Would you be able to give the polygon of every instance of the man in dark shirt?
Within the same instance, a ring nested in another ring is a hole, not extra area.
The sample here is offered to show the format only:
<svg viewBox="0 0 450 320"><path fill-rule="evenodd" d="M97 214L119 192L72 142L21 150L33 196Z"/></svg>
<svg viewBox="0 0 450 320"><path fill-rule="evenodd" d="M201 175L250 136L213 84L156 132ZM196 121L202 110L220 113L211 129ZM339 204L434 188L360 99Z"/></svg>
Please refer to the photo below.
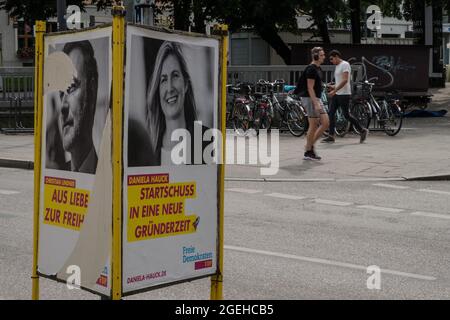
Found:
<svg viewBox="0 0 450 320"><path fill-rule="evenodd" d="M307 66L304 72L300 78L294 93L297 93L301 97L302 103L306 110L308 117L309 127L307 135L307 140L305 148L304 159L307 160L318 160L322 159L317 154L314 149L315 142L320 138L329 125L329 119L322 102L320 98L322 93L322 85L320 65L325 61L325 53L322 47L316 47L311 50L312 60L311 64Z"/></svg>

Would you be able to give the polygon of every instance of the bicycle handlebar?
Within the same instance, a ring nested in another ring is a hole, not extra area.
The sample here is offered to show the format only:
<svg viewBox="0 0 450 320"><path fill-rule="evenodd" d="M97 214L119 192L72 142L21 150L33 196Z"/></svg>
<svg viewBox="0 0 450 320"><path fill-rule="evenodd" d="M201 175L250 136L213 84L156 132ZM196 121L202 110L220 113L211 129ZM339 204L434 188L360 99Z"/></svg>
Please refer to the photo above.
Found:
<svg viewBox="0 0 450 320"><path fill-rule="evenodd" d="M257 84L270 86L273 87L277 85L280 85L285 83L286 82L282 79L275 80L274 82L270 82L266 80L262 79L259 79L257 83Z"/></svg>
<svg viewBox="0 0 450 320"><path fill-rule="evenodd" d="M373 86L375 86L375 83L370 82L366 80L367 81L359 82L355 82L355 84L363 84Z"/></svg>

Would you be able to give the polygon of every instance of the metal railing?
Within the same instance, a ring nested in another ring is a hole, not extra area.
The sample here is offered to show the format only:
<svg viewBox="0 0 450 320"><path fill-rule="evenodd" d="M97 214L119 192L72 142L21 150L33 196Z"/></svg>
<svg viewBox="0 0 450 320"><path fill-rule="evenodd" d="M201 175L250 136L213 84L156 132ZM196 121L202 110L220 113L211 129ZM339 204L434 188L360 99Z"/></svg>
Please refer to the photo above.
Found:
<svg viewBox="0 0 450 320"><path fill-rule="evenodd" d="M0 70L0 131L3 133L33 133L34 81L34 67L2 67Z"/></svg>
<svg viewBox="0 0 450 320"><path fill-rule="evenodd" d="M4 107L0 108L0 132L8 134L23 133L34 133L33 124L33 116L34 112L28 108L23 107L21 98L10 98L9 103L9 108Z"/></svg>
<svg viewBox="0 0 450 320"><path fill-rule="evenodd" d="M260 78L271 82L282 78L286 84L296 85L298 79L307 66L308 65L290 65L286 66L282 65L276 66L267 65L263 66L228 66L228 84L234 84L246 82L252 83L256 83ZM323 81L327 83L332 81L334 78L334 74L335 66L326 65L321 67L323 74ZM352 81L359 81L359 74L360 66L352 66Z"/></svg>
<svg viewBox="0 0 450 320"><path fill-rule="evenodd" d="M367 38L365 39L361 39L361 44L374 44L393 45L413 45L416 39L412 38Z"/></svg>
<svg viewBox="0 0 450 320"><path fill-rule="evenodd" d="M23 101L33 101L34 97L34 67L0 67L0 101L8 101L12 98L13 99L19 98Z"/></svg>

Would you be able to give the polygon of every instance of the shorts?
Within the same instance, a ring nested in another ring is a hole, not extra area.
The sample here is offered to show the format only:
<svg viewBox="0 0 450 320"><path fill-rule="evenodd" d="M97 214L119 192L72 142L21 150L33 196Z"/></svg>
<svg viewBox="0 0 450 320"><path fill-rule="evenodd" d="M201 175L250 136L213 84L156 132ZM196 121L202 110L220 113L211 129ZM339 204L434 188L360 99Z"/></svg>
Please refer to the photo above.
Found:
<svg viewBox="0 0 450 320"><path fill-rule="evenodd" d="M314 106L310 97L301 97L301 101L307 113L307 116L310 118L320 118L321 113L322 114L326 114L327 113L325 110L323 103L321 99L318 99L319 103L321 107L320 110L316 110L316 108Z"/></svg>

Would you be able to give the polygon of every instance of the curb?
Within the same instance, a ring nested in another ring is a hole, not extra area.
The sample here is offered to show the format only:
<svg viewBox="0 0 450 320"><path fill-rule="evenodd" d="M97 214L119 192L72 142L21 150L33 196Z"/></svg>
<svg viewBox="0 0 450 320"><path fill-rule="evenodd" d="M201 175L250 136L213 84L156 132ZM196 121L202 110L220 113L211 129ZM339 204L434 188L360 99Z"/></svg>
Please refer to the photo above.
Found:
<svg viewBox="0 0 450 320"><path fill-rule="evenodd" d="M420 176L414 177L382 178L325 178L309 179L277 178L240 178L226 177L224 181L237 182L369 182L392 181L450 181L450 173L445 175Z"/></svg>
<svg viewBox="0 0 450 320"><path fill-rule="evenodd" d="M32 161L23 160L11 159L6 159L2 158L4 159L0 159L0 167L13 168L21 169L32 170L34 169L34 162Z"/></svg>
<svg viewBox="0 0 450 320"><path fill-rule="evenodd" d="M446 174L442 175L436 175L424 176L408 177L404 177L405 180L410 181L446 181L450 180L450 174Z"/></svg>
<svg viewBox="0 0 450 320"><path fill-rule="evenodd" d="M303 182L307 183L307 182L311 183L316 182L368 182L391 181L406 181L405 177L391 178L378 178L380 177L372 178L318 178L314 179L308 178L310 179L304 178L305 179L297 178L299 179L291 178L242 178L226 177L224 181L237 182Z"/></svg>

